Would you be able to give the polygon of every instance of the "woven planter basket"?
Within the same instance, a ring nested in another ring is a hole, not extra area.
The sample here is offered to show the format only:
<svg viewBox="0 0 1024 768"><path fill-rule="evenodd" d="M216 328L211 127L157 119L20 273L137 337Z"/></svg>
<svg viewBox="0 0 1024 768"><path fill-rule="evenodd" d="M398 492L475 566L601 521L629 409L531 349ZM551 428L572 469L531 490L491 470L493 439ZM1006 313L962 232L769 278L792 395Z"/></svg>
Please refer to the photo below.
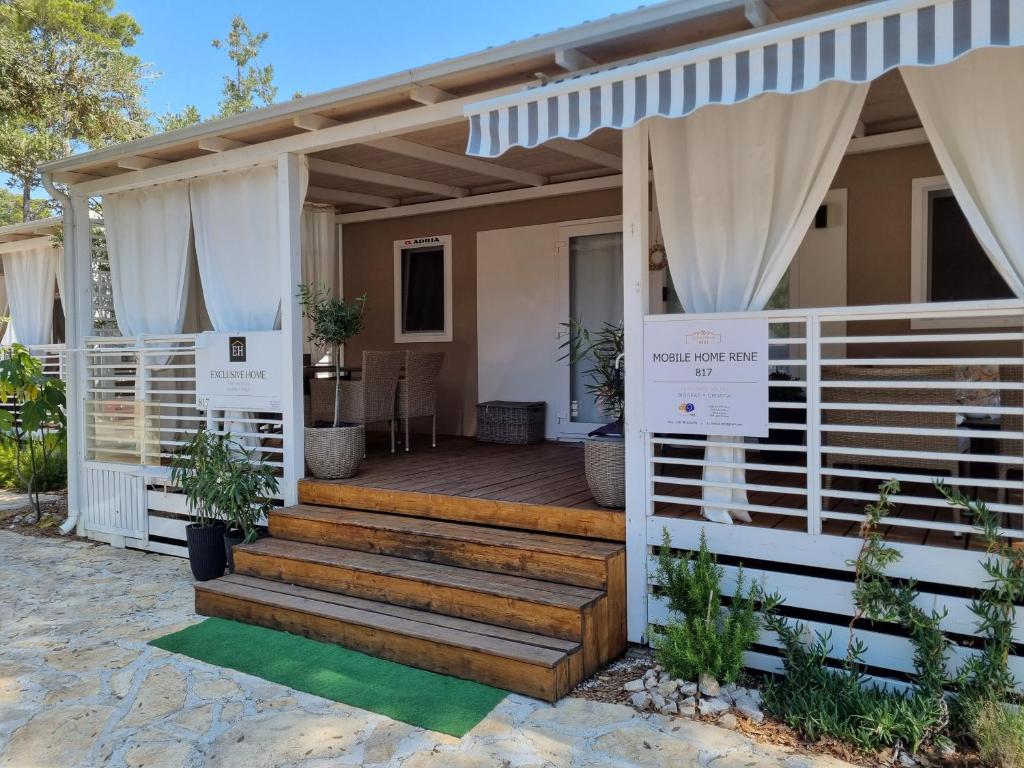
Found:
<svg viewBox="0 0 1024 768"><path fill-rule="evenodd" d="M625 507L625 448L623 439L611 437L599 437L585 440L585 469L588 485L597 503L604 507L621 508Z"/></svg>
<svg viewBox="0 0 1024 768"><path fill-rule="evenodd" d="M349 426L305 429L305 460L313 475L320 479L341 479L351 477L356 473L365 453L365 428L361 425Z"/></svg>

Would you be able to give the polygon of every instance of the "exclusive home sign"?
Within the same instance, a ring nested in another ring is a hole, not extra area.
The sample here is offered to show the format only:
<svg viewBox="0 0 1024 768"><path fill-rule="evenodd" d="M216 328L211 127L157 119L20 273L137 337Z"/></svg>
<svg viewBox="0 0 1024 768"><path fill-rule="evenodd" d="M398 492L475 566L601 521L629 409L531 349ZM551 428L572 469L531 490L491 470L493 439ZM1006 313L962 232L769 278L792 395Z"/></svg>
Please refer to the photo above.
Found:
<svg viewBox="0 0 1024 768"><path fill-rule="evenodd" d="M715 319L706 317L699 319L679 319L645 322L644 334L645 428L651 432L721 436L767 437L769 417L769 385L768 322L763 319Z"/></svg>
<svg viewBox="0 0 1024 768"><path fill-rule="evenodd" d="M199 335L196 351L196 387L197 407L202 410L281 411L281 371L283 358L281 331L230 333L206 332Z"/></svg>

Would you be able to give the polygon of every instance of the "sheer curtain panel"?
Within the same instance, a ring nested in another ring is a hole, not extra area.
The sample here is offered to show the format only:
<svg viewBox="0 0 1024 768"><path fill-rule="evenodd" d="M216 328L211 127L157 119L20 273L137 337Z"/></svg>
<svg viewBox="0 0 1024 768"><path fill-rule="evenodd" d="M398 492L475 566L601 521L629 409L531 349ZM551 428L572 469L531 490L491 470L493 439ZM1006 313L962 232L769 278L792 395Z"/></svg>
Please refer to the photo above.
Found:
<svg viewBox="0 0 1024 768"><path fill-rule="evenodd" d="M832 82L798 95L767 94L747 102L725 106L709 106L685 118L651 120L650 137L656 191L669 268L683 307L691 314L762 309L796 252L836 172L859 117L868 86ZM708 447L704 458L714 464L704 467L703 514L710 520L725 523L749 519L748 513L734 506L747 504L745 491L711 483L743 484L745 451L739 447ZM709 436L714 443L735 442L730 438Z"/></svg>
<svg viewBox="0 0 1024 768"><path fill-rule="evenodd" d="M326 285L333 295L339 295L339 265L337 251L335 214L333 209L317 206L304 206L301 218L302 282L311 285ZM303 352L312 356L314 364L325 351L314 347L308 340L311 324L308 319L303 317Z"/></svg>
<svg viewBox="0 0 1024 768"><path fill-rule="evenodd" d="M47 344L52 341L53 308L56 283L53 254L55 249L48 239L43 244L3 254L3 263L7 296L11 320L9 332L11 339L27 346Z"/></svg>
<svg viewBox="0 0 1024 768"><path fill-rule="evenodd" d="M931 144L953 193L978 239L1001 275L1017 297L1024 297L1024 131L1024 48L977 50L954 62L938 67L906 67L901 72Z"/></svg>
<svg viewBox="0 0 1024 768"><path fill-rule="evenodd" d="M115 313L119 329L124 336L148 334L176 334L182 331L187 307L189 267L190 220L188 182L180 181L103 196L103 207Z"/></svg>
<svg viewBox="0 0 1024 768"><path fill-rule="evenodd" d="M283 292L297 290L297 286L281 286L279 278L279 258L276 164L211 175L193 180L189 186L197 256L206 307L215 331L273 330L277 325ZM307 175L304 171L300 199L304 199Z"/></svg>

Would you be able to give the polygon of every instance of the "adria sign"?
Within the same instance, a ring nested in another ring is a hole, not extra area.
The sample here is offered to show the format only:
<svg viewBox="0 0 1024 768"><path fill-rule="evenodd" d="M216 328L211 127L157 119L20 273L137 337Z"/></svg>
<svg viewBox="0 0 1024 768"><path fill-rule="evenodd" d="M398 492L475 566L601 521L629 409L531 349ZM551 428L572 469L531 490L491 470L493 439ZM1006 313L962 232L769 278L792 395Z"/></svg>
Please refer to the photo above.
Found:
<svg viewBox="0 0 1024 768"><path fill-rule="evenodd" d="M426 237L402 240L402 247L414 247L428 245L439 245L443 242L441 237L437 236L433 236L429 237Z"/></svg>

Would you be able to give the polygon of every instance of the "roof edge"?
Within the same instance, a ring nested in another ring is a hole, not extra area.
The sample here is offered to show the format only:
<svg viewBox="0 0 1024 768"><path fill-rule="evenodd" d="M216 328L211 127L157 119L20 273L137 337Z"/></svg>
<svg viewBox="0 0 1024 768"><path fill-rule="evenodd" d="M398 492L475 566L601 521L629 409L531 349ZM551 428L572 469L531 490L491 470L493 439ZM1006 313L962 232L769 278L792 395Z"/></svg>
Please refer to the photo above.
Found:
<svg viewBox="0 0 1024 768"><path fill-rule="evenodd" d="M77 154L42 164L38 170L45 173L74 170L78 167L134 154L141 154L271 121L308 113L360 98L392 92L483 66L499 64L567 47L586 45L641 32L666 24L709 15L744 6L744 0L669 0L617 14L475 52L276 104L236 115Z"/></svg>

